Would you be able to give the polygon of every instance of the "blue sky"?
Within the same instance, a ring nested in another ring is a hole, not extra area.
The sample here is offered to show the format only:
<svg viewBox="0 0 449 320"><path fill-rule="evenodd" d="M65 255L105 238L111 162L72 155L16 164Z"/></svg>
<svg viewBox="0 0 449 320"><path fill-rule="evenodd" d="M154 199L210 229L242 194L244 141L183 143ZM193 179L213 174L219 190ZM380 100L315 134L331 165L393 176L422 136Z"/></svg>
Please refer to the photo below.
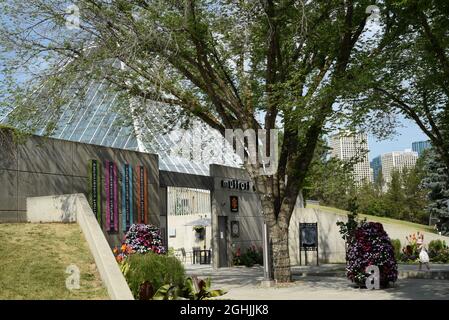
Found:
<svg viewBox="0 0 449 320"><path fill-rule="evenodd" d="M401 119L402 127L397 128L397 134L388 140L379 141L374 137L370 135L368 137L368 142L370 151L369 154L369 159L371 160L375 157L381 154L393 151L401 151L405 149L412 149L412 142L418 141L429 140L427 136L425 135L415 123L409 120Z"/></svg>

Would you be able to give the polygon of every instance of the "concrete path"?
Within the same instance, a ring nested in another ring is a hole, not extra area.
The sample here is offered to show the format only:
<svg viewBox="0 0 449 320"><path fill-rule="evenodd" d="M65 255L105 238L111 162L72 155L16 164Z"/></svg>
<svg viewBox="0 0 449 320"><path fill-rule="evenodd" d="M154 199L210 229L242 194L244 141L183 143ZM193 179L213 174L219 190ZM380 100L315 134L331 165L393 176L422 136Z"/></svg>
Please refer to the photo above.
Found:
<svg viewBox="0 0 449 320"><path fill-rule="evenodd" d="M326 265L318 267L303 267L293 268L293 283L269 288L261 287L260 283L263 278L263 269L259 266L248 268L244 267L224 268L213 270L210 266L186 265L187 274L203 277L211 277L214 288L228 289L228 293L221 298L225 299L260 300L315 300L319 299L326 300L358 300L399 299L416 299L449 300L449 280L404 278L398 280L393 288L382 290L369 290L355 288L345 276L336 275L328 276L330 272L344 272L344 265ZM414 265L399 265L400 270L404 272L414 272L418 267ZM449 265L432 265L430 268L444 272L449 272ZM310 276L313 270L314 276Z"/></svg>

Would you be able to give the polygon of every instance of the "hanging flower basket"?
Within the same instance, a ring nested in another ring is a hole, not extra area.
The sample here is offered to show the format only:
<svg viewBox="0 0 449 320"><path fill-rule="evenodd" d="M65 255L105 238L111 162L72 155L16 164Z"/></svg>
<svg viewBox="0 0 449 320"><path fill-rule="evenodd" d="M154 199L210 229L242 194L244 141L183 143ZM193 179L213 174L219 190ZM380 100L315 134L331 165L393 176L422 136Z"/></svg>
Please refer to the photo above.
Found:
<svg viewBox="0 0 449 320"><path fill-rule="evenodd" d="M195 236L197 240L203 240L205 235L205 227L203 226L194 226L193 229L195 232Z"/></svg>

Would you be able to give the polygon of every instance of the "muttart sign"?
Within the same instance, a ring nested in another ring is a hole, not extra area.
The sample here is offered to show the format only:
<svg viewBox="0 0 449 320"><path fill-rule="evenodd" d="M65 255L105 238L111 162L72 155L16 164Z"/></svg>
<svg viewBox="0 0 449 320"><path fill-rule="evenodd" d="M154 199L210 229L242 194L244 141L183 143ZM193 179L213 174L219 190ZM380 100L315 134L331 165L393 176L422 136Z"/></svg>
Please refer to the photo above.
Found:
<svg viewBox="0 0 449 320"><path fill-rule="evenodd" d="M248 181L240 181L236 179L225 179L221 181L221 187L227 189L235 190L250 191L250 182Z"/></svg>

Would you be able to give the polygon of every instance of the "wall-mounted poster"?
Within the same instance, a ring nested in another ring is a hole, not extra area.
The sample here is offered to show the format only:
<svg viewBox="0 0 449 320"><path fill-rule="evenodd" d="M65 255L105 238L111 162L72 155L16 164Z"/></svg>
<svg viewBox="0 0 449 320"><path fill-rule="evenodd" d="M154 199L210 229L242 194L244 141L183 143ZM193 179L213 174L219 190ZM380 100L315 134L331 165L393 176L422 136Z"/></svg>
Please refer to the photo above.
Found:
<svg viewBox="0 0 449 320"><path fill-rule="evenodd" d="M240 236L239 221L231 221L231 236L234 238L238 238Z"/></svg>
<svg viewBox="0 0 449 320"><path fill-rule="evenodd" d="M105 183L106 205L106 231L111 232L118 232L118 188L117 171L117 167L115 163L110 161L105 161Z"/></svg>
<svg viewBox="0 0 449 320"><path fill-rule="evenodd" d="M230 211L233 212L237 212L239 211L239 207L238 198L237 196L230 196Z"/></svg>
<svg viewBox="0 0 449 320"><path fill-rule="evenodd" d="M123 232L127 232L133 223L133 175L132 166L128 164L124 164L123 168L122 179L122 228Z"/></svg>
<svg viewBox="0 0 449 320"><path fill-rule="evenodd" d="M141 223L148 224L148 176L147 169L141 165L136 168L137 172L137 195L138 193L137 205L138 223L141 224Z"/></svg>
<svg viewBox="0 0 449 320"><path fill-rule="evenodd" d="M94 214L100 226L102 225L101 196L101 163L98 161L93 159L88 162L89 186L88 190L89 202Z"/></svg>

